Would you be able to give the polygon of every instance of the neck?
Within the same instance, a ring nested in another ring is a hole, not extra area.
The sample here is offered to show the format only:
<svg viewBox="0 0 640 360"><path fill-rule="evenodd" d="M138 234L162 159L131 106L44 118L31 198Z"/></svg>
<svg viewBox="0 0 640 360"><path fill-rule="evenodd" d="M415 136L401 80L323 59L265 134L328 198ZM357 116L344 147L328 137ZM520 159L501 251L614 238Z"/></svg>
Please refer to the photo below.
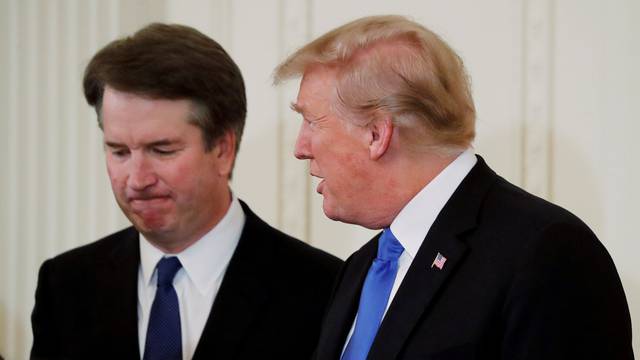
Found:
<svg viewBox="0 0 640 360"><path fill-rule="evenodd" d="M445 156L434 154L420 154L420 156L410 156L400 157L384 164L377 178L377 184L371 189L384 189L384 194L376 196L379 200L373 211L379 215L372 218L372 223L363 226L372 229L379 229L390 226L393 221L404 207L426 186L450 164L456 159L458 155Z"/></svg>
<svg viewBox="0 0 640 360"><path fill-rule="evenodd" d="M192 245L198 241L206 232L199 237L190 239L189 241L173 242L170 240L174 237L166 236L158 236L155 234L143 234L146 240L153 246L161 251L165 254L178 254L185 250Z"/></svg>

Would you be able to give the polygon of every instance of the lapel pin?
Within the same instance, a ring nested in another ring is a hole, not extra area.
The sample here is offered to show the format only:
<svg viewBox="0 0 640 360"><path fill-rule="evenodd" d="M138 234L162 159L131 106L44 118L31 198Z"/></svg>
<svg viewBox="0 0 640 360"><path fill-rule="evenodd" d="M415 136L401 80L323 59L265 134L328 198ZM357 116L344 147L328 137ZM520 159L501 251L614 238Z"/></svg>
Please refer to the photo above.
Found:
<svg viewBox="0 0 640 360"><path fill-rule="evenodd" d="M438 252L431 266L432 269L435 265L439 270L442 270L447 258L443 256L440 252Z"/></svg>

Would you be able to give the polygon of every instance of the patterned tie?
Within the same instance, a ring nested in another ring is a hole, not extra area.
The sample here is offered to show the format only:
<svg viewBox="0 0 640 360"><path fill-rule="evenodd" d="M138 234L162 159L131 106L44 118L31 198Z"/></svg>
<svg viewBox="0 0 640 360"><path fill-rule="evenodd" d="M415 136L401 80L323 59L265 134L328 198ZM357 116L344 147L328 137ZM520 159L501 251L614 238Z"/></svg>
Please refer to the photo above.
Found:
<svg viewBox="0 0 640 360"><path fill-rule="evenodd" d="M160 260L157 265L157 288L155 297L151 308L143 360L182 360L181 330L179 306L177 294L172 284L175 274L182 266L177 257L167 257Z"/></svg>
<svg viewBox="0 0 640 360"><path fill-rule="evenodd" d="M360 299L355 329L342 356L342 360L362 360L366 359L381 322L398 269L398 259L404 250L389 228L385 228L378 242L378 253L369 270L364 283Z"/></svg>

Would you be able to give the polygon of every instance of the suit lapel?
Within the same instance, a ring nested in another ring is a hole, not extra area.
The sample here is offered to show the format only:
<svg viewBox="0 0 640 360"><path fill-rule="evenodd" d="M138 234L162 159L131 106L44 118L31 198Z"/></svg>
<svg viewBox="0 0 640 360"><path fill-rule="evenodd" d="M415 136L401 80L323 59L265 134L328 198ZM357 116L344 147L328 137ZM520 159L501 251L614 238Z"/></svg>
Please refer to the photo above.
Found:
<svg viewBox="0 0 640 360"><path fill-rule="evenodd" d="M246 218L245 225L237 247L226 271L224 278L195 352L193 359L224 358L232 358L242 343L248 329L265 304L269 296L268 292L270 288L269 260L273 251L269 241L263 236L269 232L266 225L241 201Z"/></svg>
<svg viewBox="0 0 640 360"><path fill-rule="evenodd" d="M467 249L463 235L475 227L479 209L486 193L497 177L486 165L479 156L478 162L463 181L442 210L426 236L399 289L380 327L367 359L392 359L397 357L414 328L421 320L440 290L463 260ZM432 265L438 253L442 254L447 259L442 269Z"/></svg>
<svg viewBox="0 0 640 360"><path fill-rule="evenodd" d="M96 322L97 334L106 341L105 346L109 354L116 354L125 358L139 358L137 310L137 284L139 261L138 231L131 227L124 230L118 245L106 258L104 264L99 264L96 279L96 313L99 318Z"/></svg>
<svg viewBox="0 0 640 360"><path fill-rule="evenodd" d="M431 231L427 238L427 243L421 247L403 281L382 323L370 352L369 359L390 359L395 358L413 329L418 322L438 291L462 259L466 250L466 246L456 238L450 235ZM431 267L438 252L445 256L447 260L441 270L435 266Z"/></svg>
<svg viewBox="0 0 640 360"><path fill-rule="evenodd" d="M323 327L320 336L315 358L319 360L322 359L339 359L348 334L352 325L358 309L361 290L370 266L377 253L377 243L380 235L368 243L351 257L343 267L343 273L337 289L335 290L333 299L323 322Z"/></svg>

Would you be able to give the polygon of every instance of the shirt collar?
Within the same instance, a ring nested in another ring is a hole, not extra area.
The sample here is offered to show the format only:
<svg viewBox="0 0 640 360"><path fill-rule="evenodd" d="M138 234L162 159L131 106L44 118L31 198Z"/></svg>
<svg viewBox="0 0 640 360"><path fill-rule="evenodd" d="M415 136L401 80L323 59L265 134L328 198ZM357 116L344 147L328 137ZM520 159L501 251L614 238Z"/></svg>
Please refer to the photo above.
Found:
<svg viewBox="0 0 640 360"><path fill-rule="evenodd" d="M476 163L477 159L472 148L468 148L443 170L407 203L393 221L390 227L393 233L404 248L406 253L413 259L416 255L418 250L439 213L460 184Z"/></svg>
<svg viewBox="0 0 640 360"><path fill-rule="evenodd" d="M241 235L246 218L238 199L233 195L230 207L220 222L199 240L178 254L166 254L154 246L140 233L140 250L141 268L145 286L151 285L158 261L164 256L170 255L178 257L187 276L194 284L197 289L201 294L205 294L219 276L223 274L234 252Z"/></svg>

